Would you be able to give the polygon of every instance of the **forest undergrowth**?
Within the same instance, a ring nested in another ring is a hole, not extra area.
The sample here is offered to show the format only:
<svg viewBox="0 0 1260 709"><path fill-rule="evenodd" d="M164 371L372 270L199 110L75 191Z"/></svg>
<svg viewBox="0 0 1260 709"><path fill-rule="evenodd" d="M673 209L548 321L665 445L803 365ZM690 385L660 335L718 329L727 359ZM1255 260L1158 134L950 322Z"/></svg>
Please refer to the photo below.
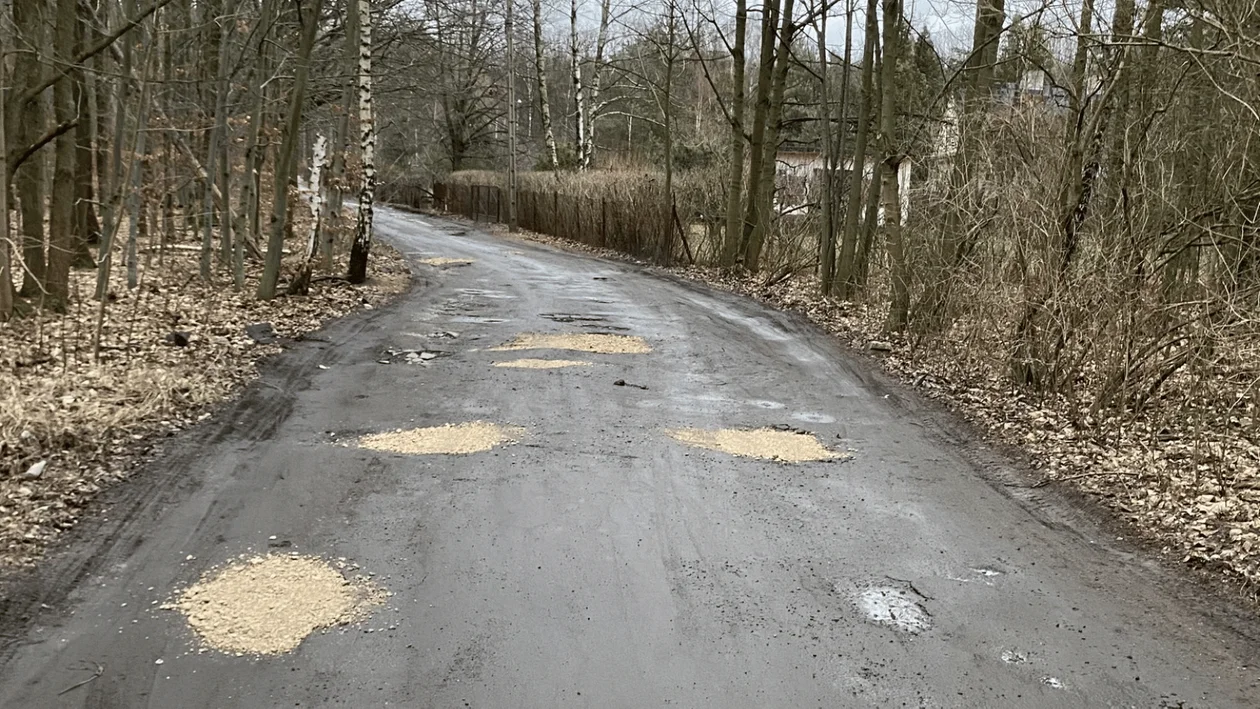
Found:
<svg viewBox="0 0 1260 709"><path fill-rule="evenodd" d="M235 395L257 374L260 361L283 350L285 342L318 330L325 322L357 310L377 307L408 288L409 272L402 256L384 243L373 247L371 279L356 287L339 278L315 278L307 295L260 300L253 297L262 264L249 262L245 287L234 291L231 274L219 273L208 283L200 279L197 249L168 248L159 264L152 254L152 267L142 267L137 288L127 289L124 274L115 273L104 310L92 296L96 270L75 270L71 276L72 305L65 314L39 310L0 325L0 493L0 568L33 564L57 536L75 525L94 496L108 485L126 477L168 437L209 417L214 406ZM344 273L344 257L333 272ZM95 335L101 311L99 345Z"/></svg>

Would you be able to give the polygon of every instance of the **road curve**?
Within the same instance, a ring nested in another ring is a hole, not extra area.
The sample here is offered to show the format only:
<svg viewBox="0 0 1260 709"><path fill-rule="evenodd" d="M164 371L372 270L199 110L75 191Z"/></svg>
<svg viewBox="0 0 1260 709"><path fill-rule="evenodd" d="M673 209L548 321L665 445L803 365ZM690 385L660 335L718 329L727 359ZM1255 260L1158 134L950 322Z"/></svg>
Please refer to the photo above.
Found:
<svg viewBox="0 0 1260 709"><path fill-rule="evenodd" d="M613 263L495 237L441 220L381 210L378 232L409 255L470 259L466 266L415 265L418 286L396 305L332 325L319 341L296 343L241 400L175 442L141 474L104 496L108 504L34 575L9 588L0 619L22 630L0 657L0 706L8 708L416 707L420 708L1051 707L1260 708L1260 635L1255 624L1193 600L1154 564L1105 541L1065 503L1026 489L998 455L956 436L944 418L795 318L744 300ZM203 650L180 614L161 606L210 567L268 548L350 560L394 594L366 621L312 635L290 654L243 658ZM851 454L847 460L790 465L689 448L665 436L666 429L770 426L787 424ZM404 456L335 444L366 433L480 419L525 427L521 443L467 456ZM587 354L490 351L521 332L613 332L643 336L655 350L647 354ZM520 356L584 359L592 366L550 370L495 369L490 363ZM423 349L441 354L423 365L388 352Z"/></svg>

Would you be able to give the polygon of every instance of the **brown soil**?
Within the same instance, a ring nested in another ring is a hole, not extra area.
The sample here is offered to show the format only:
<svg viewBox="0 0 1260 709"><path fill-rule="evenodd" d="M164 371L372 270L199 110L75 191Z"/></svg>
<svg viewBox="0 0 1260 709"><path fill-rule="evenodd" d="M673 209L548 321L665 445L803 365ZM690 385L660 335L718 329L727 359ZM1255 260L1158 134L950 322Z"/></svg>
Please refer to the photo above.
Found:
<svg viewBox="0 0 1260 709"><path fill-rule="evenodd" d="M590 362L574 360L554 359L540 359L527 358L514 360L497 362L492 365L498 367L532 369L547 369L582 366L590 366Z"/></svg>
<svg viewBox="0 0 1260 709"><path fill-rule="evenodd" d="M396 431L365 436L359 440L360 447L390 452L414 455L433 454L466 454L487 451L499 445L514 443L526 432L523 428L478 421Z"/></svg>
<svg viewBox="0 0 1260 709"><path fill-rule="evenodd" d="M209 572L197 583L182 592L173 606L185 615L190 626L207 646L231 654L278 654L292 651L314 631L363 619L388 595L363 579L348 580L338 569L318 558L295 555L267 555L239 561L224 568Z"/></svg>
<svg viewBox="0 0 1260 709"><path fill-rule="evenodd" d="M562 349L604 354L644 354L652 351L651 346L642 337L610 334L558 334L524 333L509 342L490 349L494 351L503 351L537 349Z"/></svg>
<svg viewBox="0 0 1260 709"><path fill-rule="evenodd" d="M691 446L722 452L738 456L764 459L790 463L828 460L845 457L845 454L829 450L823 446L814 435L766 428L752 430L730 429L711 430L690 428L683 428L666 432L674 439Z"/></svg>

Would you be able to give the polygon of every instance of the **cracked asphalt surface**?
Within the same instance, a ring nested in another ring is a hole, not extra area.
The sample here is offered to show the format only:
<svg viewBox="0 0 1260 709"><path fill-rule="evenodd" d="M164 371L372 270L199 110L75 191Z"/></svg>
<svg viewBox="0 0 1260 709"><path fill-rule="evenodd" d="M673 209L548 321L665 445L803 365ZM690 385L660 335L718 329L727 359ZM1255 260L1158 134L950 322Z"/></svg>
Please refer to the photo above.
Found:
<svg viewBox="0 0 1260 709"><path fill-rule="evenodd" d="M436 219L382 209L378 233L411 256L471 259L469 266L415 266L417 286L395 305L333 324L316 340L293 344L238 401L170 444L145 470L106 494L98 511L34 573L8 584L1 613L0 706L17 708L430 707L1186 707L1254 709L1260 705L1260 632L1256 623L1171 577L1146 557L1105 538L1086 515L1048 490L1032 490L1014 465L800 319L739 298L618 264L497 237ZM366 621L312 635L292 654L256 658L203 651L181 616L160 606L207 570L242 554L269 550L349 559L395 595ZM689 448L666 437L665 429L779 426L810 431L848 460L788 465ZM342 444L366 433L472 420L524 426L521 443L467 456L402 456ZM650 355L488 351L522 332L611 332L644 336L655 349ZM594 366L549 370L494 368L496 360L550 356L591 361ZM437 352L424 361L391 352Z"/></svg>

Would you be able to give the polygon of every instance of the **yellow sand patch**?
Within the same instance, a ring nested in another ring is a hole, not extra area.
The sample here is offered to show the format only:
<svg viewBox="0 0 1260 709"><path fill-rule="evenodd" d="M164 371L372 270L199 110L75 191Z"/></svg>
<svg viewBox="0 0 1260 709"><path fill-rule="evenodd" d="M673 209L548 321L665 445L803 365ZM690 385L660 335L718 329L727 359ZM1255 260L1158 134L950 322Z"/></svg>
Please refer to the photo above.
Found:
<svg viewBox="0 0 1260 709"><path fill-rule="evenodd" d="M608 334L553 334L527 333L519 335L511 341L490 350L495 351L523 350L532 349L563 349L605 354L642 354L651 352L652 348L643 338L635 336Z"/></svg>
<svg viewBox="0 0 1260 709"><path fill-rule="evenodd" d="M823 447L814 435L766 428L752 430L730 429L711 430L690 428L666 431L669 436L688 445L738 456L790 462L820 461L844 457L842 453L835 452Z"/></svg>
<svg viewBox="0 0 1260 709"><path fill-rule="evenodd" d="M532 369L546 369L583 366L590 366L590 362L573 360L555 359L540 359L526 358L493 363L493 366L498 367Z"/></svg>
<svg viewBox="0 0 1260 709"><path fill-rule="evenodd" d="M480 421L395 431L365 436L359 440L359 447L405 454L465 454L486 451L503 444L514 443L526 432L523 428L496 424Z"/></svg>
<svg viewBox="0 0 1260 709"><path fill-rule="evenodd" d="M428 257L417 260L424 264L438 267L447 266L465 266L474 262L469 259L458 259L443 257Z"/></svg>
<svg viewBox="0 0 1260 709"><path fill-rule="evenodd" d="M365 580L350 580L328 563L318 558L295 555L266 555L238 561L224 568L209 572L196 584L183 591L172 606L186 616L188 623L206 645L224 652L236 654L277 654L293 651L309 635L317 630L361 620L388 595Z"/></svg>

